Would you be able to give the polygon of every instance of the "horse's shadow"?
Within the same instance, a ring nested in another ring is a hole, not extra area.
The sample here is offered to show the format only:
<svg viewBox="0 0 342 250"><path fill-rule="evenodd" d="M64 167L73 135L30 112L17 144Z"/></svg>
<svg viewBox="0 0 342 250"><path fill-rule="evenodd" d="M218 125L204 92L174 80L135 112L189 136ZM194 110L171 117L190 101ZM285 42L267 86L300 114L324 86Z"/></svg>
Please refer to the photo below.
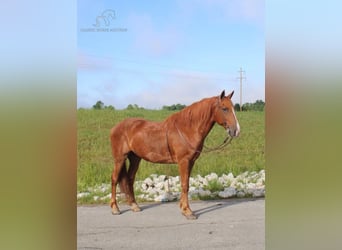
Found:
<svg viewBox="0 0 342 250"><path fill-rule="evenodd" d="M150 209L154 207L156 207L161 205L164 203L150 203L144 204L145 203L139 205L142 211ZM120 209L121 213L122 214L133 211L130 209L132 208L122 208L124 209Z"/></svg>
<svg viewBox="0 0 342 250"><path fill-rule="evenodd" d="M211 213L217 210L222 209L226 207L233 206L242 203L255 201L260 199L262 198L242 198L240 199L235 199L217 200L207 201L207 205L209 205L202 208L193 211L196 216L199 217L204 214ZM162 205L167 203L159 202L158 202L156 203L149 203L141 204L140 206L142 210L143 211ZM130 208L126 208L121 210L122 215L123 214L127 212L130 212L131 210ZM171 203L175 203L179 201L171 201L173 202L168 202Z"/></svg>
<svg viewBox="0 0 342 250"><path fill-rule="evenodd" d="M209 206L195 210L193 211L196 216L199 217L204 214L209 213L210 213L216 210L223 209L223 208L239 204L245 202L249 202L258 200L258 198L250 198L246 199L240 199L224 200L220 200L212 201L216 203Z"/></svg>

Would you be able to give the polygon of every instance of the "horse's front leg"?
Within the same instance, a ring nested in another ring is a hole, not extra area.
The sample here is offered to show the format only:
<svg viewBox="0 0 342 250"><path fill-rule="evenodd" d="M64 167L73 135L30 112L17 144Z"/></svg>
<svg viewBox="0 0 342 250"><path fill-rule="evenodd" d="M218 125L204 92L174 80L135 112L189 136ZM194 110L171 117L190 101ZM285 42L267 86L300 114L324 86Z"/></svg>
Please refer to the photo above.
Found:
<svg viewBox="0 0 342 250"><path fill-rule="evenodd" d="M193 164L194 163L187 161L189 160L183 160L177 165L179 165L179 169L181 181L181 187L182 189L180 201L180 208L183 215L188 219L197 219L197 217L192 211L190 208L188 200L189 180L191 171Z"/></svg>

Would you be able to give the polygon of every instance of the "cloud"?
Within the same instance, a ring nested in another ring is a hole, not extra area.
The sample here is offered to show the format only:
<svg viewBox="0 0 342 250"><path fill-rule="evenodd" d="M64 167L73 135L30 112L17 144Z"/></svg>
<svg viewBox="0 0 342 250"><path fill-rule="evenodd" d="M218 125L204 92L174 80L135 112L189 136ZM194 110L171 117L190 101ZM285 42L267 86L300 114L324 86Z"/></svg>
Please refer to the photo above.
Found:
<svg viewBox="0 0 342 250"><path fill-rule="evenodd" d="M228 82L230 77L210 73L206 73L195 71L171 70L164 73L164 77L159 85L154 84L141 90L137 93L132 93L126 97L126 102L131 103L135 103L146 108L161 108L165 105L170 105L178 103L188 105L203 98L219 95L224 88L228 93L234 88L234 83L230 84Z"/></svg>
<svg viewBox="0 0 342 250"><path fill-rule="evenodd" d="M99 71L108 70L112 68L112 64L111 59L108 58L95 56L87 54L81 51L78 51L77 58L77 68L78 70L95 71Z"/></svg>
<svg viewBox="0 0 342 250"><path fill-rule="evenodd" d="M258 25L258 26L263 25L264 20L264 16L265 2L264 0L203 0L195 0L183 1L179 0L178 3L181 11L189 18L195 13L200 13L203 15L207 15L211 18L218 18L220 17L230 21L246 21ZM203 16L204 19L209 17Z"/></svg>
<svg viewBox="0 0 342 250"><path fill-rule="evenodd" d="M129 17L129 30L133 33L134 39L134 47L139 51L145 54L156 56L160 56L167 55L171 53L176 50L178 46L181 42L181 36L179 32L176 28L171 26L163 27L157 29L152 19L149 15L145 14L131 14Z"/></svg>

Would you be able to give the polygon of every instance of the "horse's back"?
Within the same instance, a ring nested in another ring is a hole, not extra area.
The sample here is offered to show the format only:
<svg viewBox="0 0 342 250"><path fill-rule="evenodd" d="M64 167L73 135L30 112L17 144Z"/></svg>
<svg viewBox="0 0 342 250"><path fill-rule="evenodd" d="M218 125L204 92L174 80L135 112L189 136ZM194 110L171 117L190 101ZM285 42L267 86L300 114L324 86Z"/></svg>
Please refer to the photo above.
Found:
<svg viewBox="0 0 342 250"><path fill-rule="evenodd" d="M128 133L134 133L145 127L151 127L151 125L155 127L155 124L159 124L156 122L154 122L146 120L142 118L126 118L126 119L122 121L115 126L111 129L111 136L116 135L123 135L123 133L127 134Z"/></svg>
<svg viewBox="0 0 342 250"><path fill-rule="evenodd" d="M146 122L147 121L141 118L126 118L126 119L120 122L113 127L110 132L110 136L112 140L120 140L120 138L124 139L126 137L128 136L126 135L137 129L135 128L138 126L140 126Z"/></svg>

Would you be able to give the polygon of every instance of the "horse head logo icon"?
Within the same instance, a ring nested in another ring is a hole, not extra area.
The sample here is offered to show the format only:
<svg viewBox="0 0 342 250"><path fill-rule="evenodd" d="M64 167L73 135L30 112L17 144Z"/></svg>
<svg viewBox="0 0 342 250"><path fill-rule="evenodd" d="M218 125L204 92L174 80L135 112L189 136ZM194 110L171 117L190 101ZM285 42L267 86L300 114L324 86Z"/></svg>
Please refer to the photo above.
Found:
<svg viewBox="0 0 342 250"><path fill-rule="evenodd" d="M110 9L106 9L108 10L103 11L100 16L97 16L96 20L96 24L93 24L94 27L99 27L103 26L103 23L105 26L109 26L111 21L115 19L115 11Z"/></svg>

